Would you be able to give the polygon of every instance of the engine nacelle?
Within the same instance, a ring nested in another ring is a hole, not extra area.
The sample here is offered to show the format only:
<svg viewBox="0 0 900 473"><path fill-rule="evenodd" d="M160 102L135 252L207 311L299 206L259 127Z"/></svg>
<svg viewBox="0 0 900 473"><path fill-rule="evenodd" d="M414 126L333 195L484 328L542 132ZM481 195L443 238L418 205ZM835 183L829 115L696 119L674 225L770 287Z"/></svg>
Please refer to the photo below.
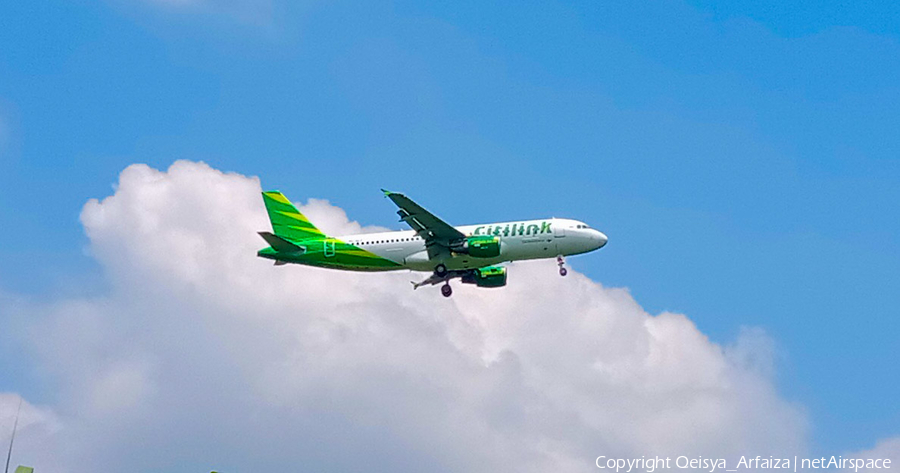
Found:
<svg viewBox="0 0 900 473"><path fill-rule="evenodd" d="M473 257L482 258L493 258L500 255L501 245L499 237L493 236L471 236L464 239L462 245L451 249L455 252L467 254Z"/></svg>
<svg viewBox="0 0 900 473"><path fill-rule="evenodd" d="M506 285L507 279L507 272L505 267L499 266L488 266L490 267L481 268L473 270L461 278L463 283L474 284L479 287L501 287Z"/></svg>

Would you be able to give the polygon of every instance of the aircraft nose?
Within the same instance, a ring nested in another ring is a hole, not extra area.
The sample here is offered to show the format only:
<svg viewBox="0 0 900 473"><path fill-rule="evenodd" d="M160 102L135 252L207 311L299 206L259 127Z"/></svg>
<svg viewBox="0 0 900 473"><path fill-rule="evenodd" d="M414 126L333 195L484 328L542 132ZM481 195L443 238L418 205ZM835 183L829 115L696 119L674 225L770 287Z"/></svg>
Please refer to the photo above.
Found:
<svg viewBox="0 0 900 473"><path fill-rule="evenodd" d="M597 248L601 248L606 245L608 241L608 237L603 233L599 231L595 231L594 239L597 243Z"/></svg>

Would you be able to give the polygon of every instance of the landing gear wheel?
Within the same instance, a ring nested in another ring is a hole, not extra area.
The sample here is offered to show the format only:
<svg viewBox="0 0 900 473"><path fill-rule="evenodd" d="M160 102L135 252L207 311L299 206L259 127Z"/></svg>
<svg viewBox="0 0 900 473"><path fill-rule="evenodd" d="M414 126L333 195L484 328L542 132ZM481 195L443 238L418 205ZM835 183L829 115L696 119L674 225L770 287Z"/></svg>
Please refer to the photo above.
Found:
<svg viewBox="0 0 900 473"><path fill-rule="evenodd" d="M446 284L441 287L441 294L445 297L450 297L452 294L452 289L450 285Z"/></svg>
<svg viewBox="0 0 900 473"><path fill-rule="evenodd" d="M560 276L564 276L563 277L567 275L567 270L564 266L565 264L565 260L563 256L558 254L557 259L557 263L559 267L559 272Z"/></svg>
<svg viewBox="0 0 900 473"><path fill-rule="evenodd" d="M438 277L442 277L446 275L447 273L447 269L445 265L441 263L436 266L434 271L435 273Z"/></svg>

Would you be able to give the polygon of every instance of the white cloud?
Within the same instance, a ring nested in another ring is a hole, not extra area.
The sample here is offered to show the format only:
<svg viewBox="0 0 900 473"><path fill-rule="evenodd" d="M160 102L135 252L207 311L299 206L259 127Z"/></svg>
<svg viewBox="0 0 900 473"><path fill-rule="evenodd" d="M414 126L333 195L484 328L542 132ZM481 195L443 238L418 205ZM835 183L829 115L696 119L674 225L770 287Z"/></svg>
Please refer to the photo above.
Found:
<svg viewBox="0 0 900 473"><path fill-rule="evenodd" d="M886 471L883 466L884 464L883 460L890 459L889 467L894 470L900 466L900 437L895 437L881 440L877 443L874 448L843 455L844 459L852 459L855 463L862 460L862 467L856 468L848 468L845 470L866 473L882 472ZM881 460L876 469L874 460ZM874 463L869 463L870 459Z"/></svg>
<svg viewBox="0 0 900 473"><path fill-rule="evenodd" d="M32 427L36 427L40 426L49 432L53 432L59 430L59 424L53 413L48 409L33 405L14 393L0 393L0 432L3 432L4 438L12 430L18 410L18 432L27 431ZM19 406L21 401L21 409Z"/></svg>
<svg viewBox="0 0 900 473"><path fill-rule="evenodd" d="M18 464L44 468L48 471L63 471L60 459L66 455L63 447L56 443L61 433L62 425L51 409L34 405L23 399L17 394L0 392L0 437L2 441L4 455L18 414L18 424L16 430L16 437L10 463L13 468Z"/></svg>
<svg viewBox="0 0 900 473"><path fill-rule="evenodd" d="M457 286L453 299L443 299L435 289L412 291L408 281L424 276L402 272L375 274L341 272L296 266L274 267L254 254L264 243L255 233L269 228L256 178L223 173L200 163L177 161L164 173L139 164L122 172L114 196L86 203L81 218L95 254L113 282L110 294L102 298L64 301L41 306L31 331L40 366L54 378L60 401L53 407L66 426L62 434L71 471L86 471L99 464L110 470L295 470L299 464L308 470L455 471L578 471L592 469L595 456L696 455L737 459L740 455L805 455L808 424L802 409L780 398L773 383L773 343L760 329L747 329L727 348L711 342L684 315L665 313L651 317L622 289L605 287L573 271L559 279L553 262L511 264L509 285L501 290ZM330 234L350 233L362 227L325 201L311 200L301 209Z"/></svg>

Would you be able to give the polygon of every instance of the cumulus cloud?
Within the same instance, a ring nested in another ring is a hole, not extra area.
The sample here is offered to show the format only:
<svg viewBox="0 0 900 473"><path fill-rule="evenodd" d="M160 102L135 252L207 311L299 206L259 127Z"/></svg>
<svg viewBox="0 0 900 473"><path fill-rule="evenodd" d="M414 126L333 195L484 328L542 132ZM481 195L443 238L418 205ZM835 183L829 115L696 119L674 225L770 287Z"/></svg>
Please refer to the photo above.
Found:
<svg viewBox="0 0 900 473"><path fill-rule="evenodd" d="M760 329L747 329L728 347L712 343L684 314L647 314L624 288L607 288L574 271L566 279L555 276L554 262L513 263L506 289L481 289L458 285L453 298L445 299L435 290L412 290L408 281L424 277L415 273L351 273L296 266L274 267L254 254L264 243L255 233L269 228L257 178L221 172L201 163L179 161L163 172L138 164L123 170L113 195L86 203L81 215L92 253L107 272L112 288L104 297L56 301L27 309L35 320L29 329L38 363L53 381L58 397L51 418L66 427L54 434L61 451L40 450L33 455L65 456L67 471L88 471L101 464L107 470L178 471L274 469L416 471L581 471L593 469L596 456L689 455L724 458L746 455L804 455L808 426L802 409L780 398L773 381L773 343ZM368 230L326 201L310 200L300 209L330 235Z"/></svg>
<svg viewBox="0 0 900 473"><path fill-rule="evenodd" d="M35 466L39 465L49 471L58 470L62 465L60 458L66 456L62 446L56 443L60 436L62 425L53 411L47 407L37 406L26 401L17 394L0 392L0 439L3 439L4 454L18 414L18 422L16 432L16 438L11 463L14 467L17 462ZM37 463L28 462L39 459Z"/></svg>
<svg viewBox="0 0 900 473"><path fill-rule="evenodd" d="M852 459L855 461L863 460L863 467L859 468L848 468L847 471L852 471L868 473L881 472L885 471L883 464L883 460L887 459L891 459L890 468L897 468L900 463L900 437L895 437L878 441L874 448L843 455L843 458ZM869 463L869 460L882 460L876 469L874 463ZM865 467L870 465L871 468Z"/></svg>

